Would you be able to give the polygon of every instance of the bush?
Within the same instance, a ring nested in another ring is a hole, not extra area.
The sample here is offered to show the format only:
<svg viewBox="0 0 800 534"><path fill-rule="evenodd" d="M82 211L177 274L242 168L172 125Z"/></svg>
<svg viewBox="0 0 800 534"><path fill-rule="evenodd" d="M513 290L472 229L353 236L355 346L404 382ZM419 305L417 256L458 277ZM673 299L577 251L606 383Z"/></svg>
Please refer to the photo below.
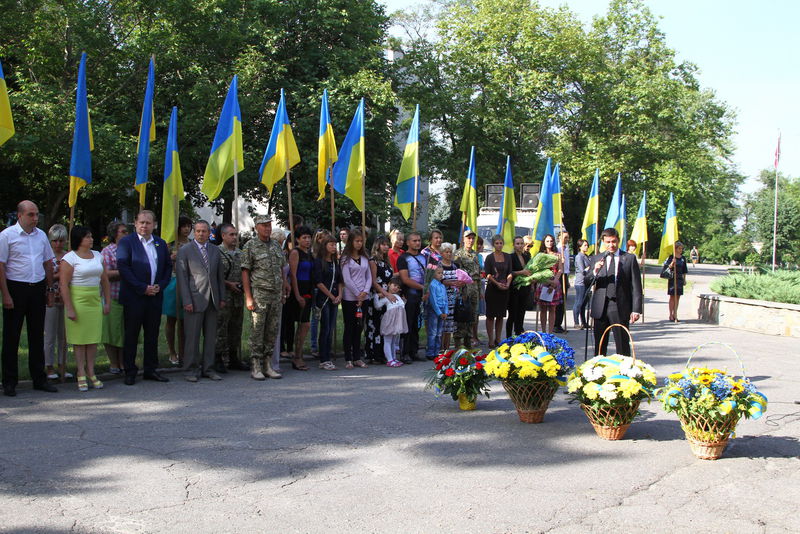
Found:
<svg viewBox="0 0 800 534"><path fill-rule="evenodd" d="M793 304L800 304L800 271L778 271L761 274L730 274L711 283L711 289L721 295L739 298L761 300Z"/></svg>

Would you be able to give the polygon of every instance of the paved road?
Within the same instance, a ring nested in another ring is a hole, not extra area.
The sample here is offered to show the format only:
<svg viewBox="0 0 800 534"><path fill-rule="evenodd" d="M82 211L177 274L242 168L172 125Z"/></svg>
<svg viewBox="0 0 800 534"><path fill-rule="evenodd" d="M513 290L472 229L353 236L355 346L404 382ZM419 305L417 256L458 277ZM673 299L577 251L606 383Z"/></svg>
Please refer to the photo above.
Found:
<svg viewBox="0 0 800 534"><path fill-rule="evenodd" d="M288 372L283 380L256 383L242 373L228 374L222 383L140 382L133 388L112 380L104 390L80 394L65 387L56 396L20 389L17 398L0 397L0 532L477 532L800 532L800 405L800 376L797 341L720 328L691 320L694 304L688 295L682 306L682 324L668 323L664 294L647 295L647 324L633 328L639 357L656 366L661 376L681 367L692 347L709 340L730 342L743 357L750 375L772 401L764 419L742 423L723 459L715 462L695 460L674 417L663 413L655 403L645 406L623 442L608 442L598 439L580 411L559 391L542 425L519 424L511 403L498 385L490 400L480 399L477 412L458 412L455 403L423 391L424 363L396 369L374 367L356 372ZM720 269L706 267L691 272L699 291ZM714 364L736 367L733 358L717 348L704 353ZM566 334L576 348L582 347L582 332Z"/></svg>

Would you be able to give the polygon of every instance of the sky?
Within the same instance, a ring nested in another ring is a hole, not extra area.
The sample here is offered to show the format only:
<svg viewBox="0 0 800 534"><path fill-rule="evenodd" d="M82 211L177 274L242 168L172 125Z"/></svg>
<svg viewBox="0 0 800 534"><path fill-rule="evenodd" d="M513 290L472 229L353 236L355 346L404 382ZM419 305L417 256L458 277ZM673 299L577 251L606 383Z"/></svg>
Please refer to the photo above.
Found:
<svg viewBox="0 0 800 534"><path fill-rule="evenodd" d="M644 0L654 15L661 17L659 24L669 46L676 51L677 59L689 61L698 66L701 86L713 90L719 99L727 103L736 113L733 162L739 172L749 178L741 190L752 193L758 186L753 179L762 169L772 168L779 132L781 136L781 156L779 166L781 173L796 177L800 176L800 34L797 27L800 16L800 3L795 0ZM606 12L608 2L604 0L540 0L540 4L549 7L567 6L588 25L595 16ZM389 13L416 5L421 2L410 0L383 0Z"/></svg>

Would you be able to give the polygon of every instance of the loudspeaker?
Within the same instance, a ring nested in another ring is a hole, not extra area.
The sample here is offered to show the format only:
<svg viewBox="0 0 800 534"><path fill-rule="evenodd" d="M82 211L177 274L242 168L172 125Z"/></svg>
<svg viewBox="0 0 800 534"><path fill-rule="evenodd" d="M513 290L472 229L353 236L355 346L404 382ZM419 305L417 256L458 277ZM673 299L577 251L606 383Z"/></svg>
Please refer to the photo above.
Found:
<svg viewBox="0 0 800 534"><path fill-rule="evenodd" d="M537 183L521 183L521 200L520 207L523 208L535 209L538 207L541 184Z"/></svg>
<svg viewBox="0 0 800 534"><path fill-rule="evenodd" d="M485 207L494 208L499 209L501 205L504 191L504 184L486 184L486 200Z"/></svg>

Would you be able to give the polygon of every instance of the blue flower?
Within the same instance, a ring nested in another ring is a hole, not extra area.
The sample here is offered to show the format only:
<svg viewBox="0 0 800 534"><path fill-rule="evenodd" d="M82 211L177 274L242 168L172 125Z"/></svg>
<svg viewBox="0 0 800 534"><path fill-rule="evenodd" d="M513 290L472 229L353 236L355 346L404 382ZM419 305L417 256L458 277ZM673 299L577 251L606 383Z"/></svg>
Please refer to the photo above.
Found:
<svg viewBox="0 0 800 534"><path fill-rule="evenodd" d="M682 378L684 379L679 380L677 384L681 391L684 397L689 398L693 397L694 393L694 387L690 379Z"/></svg>
<svg viewBox="0 0 800 534"><path fill-rule="evenodd" d="M722 376L718 375L712 383L711 382L710 388L713 393L718 400L722 400L730 396L732 389L732 385L726 380Z"/></svg>

